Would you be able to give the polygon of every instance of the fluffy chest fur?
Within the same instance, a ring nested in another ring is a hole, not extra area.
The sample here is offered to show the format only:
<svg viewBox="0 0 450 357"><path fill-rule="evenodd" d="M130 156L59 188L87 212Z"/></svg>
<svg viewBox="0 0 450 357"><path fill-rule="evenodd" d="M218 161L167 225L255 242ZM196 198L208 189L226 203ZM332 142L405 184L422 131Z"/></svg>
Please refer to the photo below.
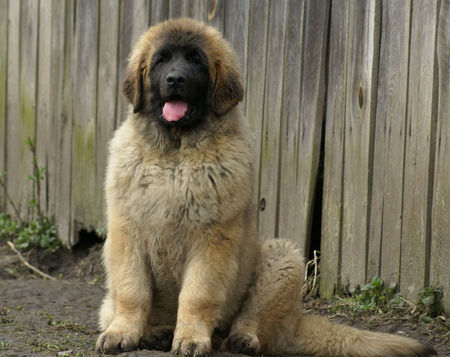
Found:
<svg viewBox="0 0 450 357"><path fill-rule="evenodd" d="M166 262L180 262L180 271L189 254L188 248L193 249L205 239L211 239L199 233L223 226L242 215L248 205L251 194L251 155L248 143L240 135L210 138L207 145L188 146L164 152L156 148L139 133L133 121L129 120L121 126L111 144L111 159L107 173L106 189L109 202L108 206L120 211L120 216L131 223L133 230L130 239L135 239L146 243L153 270L162 270L160 276L166 274L168 269L176 273L179 267L164 267Z"/></svg>

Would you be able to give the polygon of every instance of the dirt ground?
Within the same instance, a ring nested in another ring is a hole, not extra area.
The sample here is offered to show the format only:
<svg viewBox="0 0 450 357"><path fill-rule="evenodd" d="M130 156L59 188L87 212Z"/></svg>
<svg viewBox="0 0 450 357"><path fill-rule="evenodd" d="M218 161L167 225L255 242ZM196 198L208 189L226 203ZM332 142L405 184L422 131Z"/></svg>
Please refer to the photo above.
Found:
<svg viewBox="0 0 450 357"><path fill-rule="evenodd" d="M97 325L97 311L104 294L103 283L103 272L100 262L100 244L82 244L70 252L63 251L53 255L37 251L29 252L23 255L29 263L56 278L58 280L44 280L24 266L17 256L4 242L0 242L0 356L99 356L94 351L95 342L99 333ZM329 302L314 298L306 302L306 309L315 313L326 314L333 320L362 328L405 335L417 339L434 347L438 352L440 357L450 356L448 320L438 323L421 324L407 319L401 316L392 316L385 318L369 315L356 317L334 312ZM170 356L170 353L142 350L130 353L124 353L117 356ZM216 353L212 356L238 356L232 354Z"/></svg>

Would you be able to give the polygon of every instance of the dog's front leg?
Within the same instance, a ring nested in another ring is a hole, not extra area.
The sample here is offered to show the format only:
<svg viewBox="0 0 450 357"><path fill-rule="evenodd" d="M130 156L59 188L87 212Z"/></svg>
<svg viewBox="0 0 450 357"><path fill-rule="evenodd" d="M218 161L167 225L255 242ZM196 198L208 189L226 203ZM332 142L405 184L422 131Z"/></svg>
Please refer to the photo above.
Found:
<svg viewBox="0 0 450 357"><path fill-rule="evenodd" d="M108 293L103 306L101 313L108 316L101 316L105 330L98 339L96 349L103 353L113 353L132 350L136 349L144 333L148 320L151 304L151 283L148 270L145 250L142 240L134 239L130 234L129 223L117 217L110 217L109 231L104 250L105 265L107 276Z"/></svg>
<svg viewBox="0 0 450 357"><path fill-rule="evenodd" d="M172 351L178 354L201 356L207 355L211 350L211 338L212 332L223 311L226 300L227 292L236 278L238 268L235 238L233 234L216 231L212 231L200 238L201 242L193 250L188 260L179 297L179 303L175 333L172 347Z"/></svg>

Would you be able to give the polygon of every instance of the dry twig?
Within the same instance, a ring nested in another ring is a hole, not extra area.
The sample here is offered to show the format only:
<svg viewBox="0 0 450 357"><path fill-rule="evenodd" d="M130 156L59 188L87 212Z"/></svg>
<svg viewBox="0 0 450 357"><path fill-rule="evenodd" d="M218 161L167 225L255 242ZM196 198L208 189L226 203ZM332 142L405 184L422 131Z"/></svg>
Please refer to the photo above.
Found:
<svg viewBox="0 0 450 357"><path fill-rule="evenodd" d="M56 280L55 278L41 271L27 262L20 252L18 251L13 243L9 241L7 241L8 246L10 247L13 252L15 252L24 265L36 273L42 276L43 278L51 280Z"/></svg>

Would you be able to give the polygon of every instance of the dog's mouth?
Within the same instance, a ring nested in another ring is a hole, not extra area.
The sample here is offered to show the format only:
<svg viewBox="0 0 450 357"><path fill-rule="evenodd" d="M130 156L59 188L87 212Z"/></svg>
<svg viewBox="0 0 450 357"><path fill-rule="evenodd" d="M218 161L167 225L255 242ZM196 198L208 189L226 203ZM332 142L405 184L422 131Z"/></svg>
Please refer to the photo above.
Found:
<svg viewBox="0 0 450 357"><path fill-rule="evenodd" d="M183 118L188 110L188 106L187 102L177 98L172 98L165 102L162 108L162 115L167 122L172 123L177 122Z"/></svg>

